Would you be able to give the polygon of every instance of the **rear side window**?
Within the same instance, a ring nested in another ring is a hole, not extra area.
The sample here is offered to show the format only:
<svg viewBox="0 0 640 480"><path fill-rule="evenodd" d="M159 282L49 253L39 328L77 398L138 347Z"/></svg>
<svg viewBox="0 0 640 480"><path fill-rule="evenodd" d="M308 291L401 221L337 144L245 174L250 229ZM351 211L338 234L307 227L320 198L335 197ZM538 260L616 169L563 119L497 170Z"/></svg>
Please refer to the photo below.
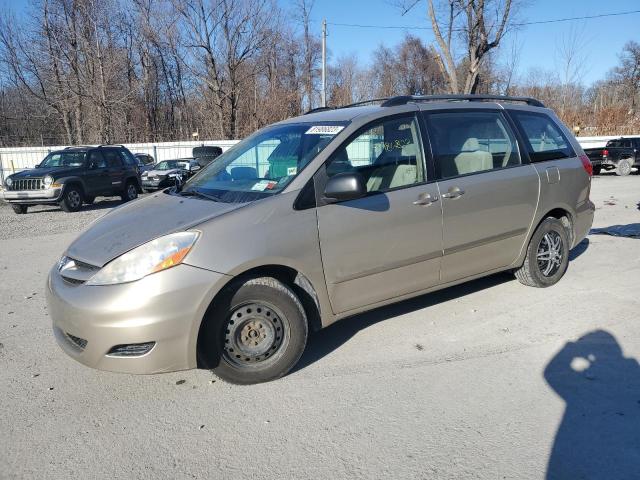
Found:
<svg viewBox="0 0 640 480"><path fill-rule="evenodd" d="M511 114L521 128L532 161L537 162L571 157L576 156L568 141L560 129L550 117L544 114L519 111L511 111Z"/></svg>
<svg viewBox="0 0 640 480"><path fill-rule="evenodd" d="M426 115L428 124L430 137L441 179L521 165L521 161L516 140L502 114L498 112L461 112L434 113Z"/></svg>
<svg viewBox="0 0 640 480"><path fill-rule="evenodd" d="M116 150L108 149L104 149L103 153L109 168L118 168L122 167L122 161L119 154Z"/></svg>
<svg viewBox="0 0 640 480"><path fill-rule="evenodd" d="M138 161L128 150L124 149L122 149L121 151L120 149L120 154L124 160L124 161L126 165L134 167L138 165Z"/></svg>

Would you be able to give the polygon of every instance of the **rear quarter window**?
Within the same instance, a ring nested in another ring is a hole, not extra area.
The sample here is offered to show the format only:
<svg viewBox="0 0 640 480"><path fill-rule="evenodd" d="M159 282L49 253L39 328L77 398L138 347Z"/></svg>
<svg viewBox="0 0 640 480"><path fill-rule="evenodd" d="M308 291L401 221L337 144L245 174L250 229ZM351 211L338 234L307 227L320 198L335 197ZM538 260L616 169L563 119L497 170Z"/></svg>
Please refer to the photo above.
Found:
<svg viewBox="0 0 640 480"><path fill-rule="evenodd" d="M532 162L538 162L573 157L575 153L568 140L565 136L560 128L551 117L543 113L537 113L511 110L510 113L513 118L520 129L526 145L530 158Z"/></svg>

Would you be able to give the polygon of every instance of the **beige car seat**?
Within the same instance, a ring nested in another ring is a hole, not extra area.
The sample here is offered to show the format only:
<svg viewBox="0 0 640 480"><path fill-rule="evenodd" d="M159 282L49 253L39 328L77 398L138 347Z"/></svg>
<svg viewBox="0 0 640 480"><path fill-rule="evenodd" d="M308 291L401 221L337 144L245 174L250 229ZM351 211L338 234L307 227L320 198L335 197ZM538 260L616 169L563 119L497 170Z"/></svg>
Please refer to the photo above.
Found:
<svg viewBox="0 0 640 480"><path fill-rule="evenodd" d="M493 167L493 156L488 151L480 150L480 146L477 138L473 137L468 137L462 146L461 151L454 159L454 163L457 170L457 174L460 175L487 170L491 170Z"/></svg>
<svg viewBox="0 0 640 480"><path fill-rule="evenodd" d="M389 164L375 170L368 179L367 184L367 192L389 189L416 183L417 179L417 167L414 165L399 164L401 165Z"/></svg>

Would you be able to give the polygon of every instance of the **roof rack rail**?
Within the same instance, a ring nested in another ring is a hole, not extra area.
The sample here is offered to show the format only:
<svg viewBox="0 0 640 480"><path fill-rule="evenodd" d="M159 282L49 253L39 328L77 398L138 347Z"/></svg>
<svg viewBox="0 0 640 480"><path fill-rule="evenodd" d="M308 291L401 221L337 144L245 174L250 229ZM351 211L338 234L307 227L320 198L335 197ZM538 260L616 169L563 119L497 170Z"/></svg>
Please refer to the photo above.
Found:
<svg viewBox="0 0 640 480"><path fill-rule="evenodd" d="M389 107L407 104L410 102L447 101L501 101L522 102L531 106L542 107L546 107L543 103L536 99L529 97L508 96L496 95L472 94L449 94L447 95L410 96L398 96L387 99L381 103L381 107Z"/></svg>
<svg viewBox="0 0 640 480"><path fill-rule="evenodd" d="M304 113L304 115L307 115L313 113L330 110L332 110L336 107L330 107L326 106L324 107L319 107L313 108Z"/></svg>
<svg viewBox="0 0 640 480"><path fill-rule="evenodd" d="M337 109L349 108L368 104L372 103L376 103L383 102L390 99L386 97L384 98L378 98L361 101L350 104L345 105L341 105L337 107L319 107L311 109L303 114L305 115L318 112Z"/></svg>

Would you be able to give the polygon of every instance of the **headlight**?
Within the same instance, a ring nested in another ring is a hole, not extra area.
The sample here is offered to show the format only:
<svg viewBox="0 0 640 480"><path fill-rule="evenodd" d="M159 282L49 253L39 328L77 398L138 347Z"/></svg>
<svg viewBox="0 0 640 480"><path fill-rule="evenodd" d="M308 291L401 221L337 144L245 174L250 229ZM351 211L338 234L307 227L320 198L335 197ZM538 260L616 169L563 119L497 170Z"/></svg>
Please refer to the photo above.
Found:
<svg viewBox="0 0 640 480"><path fill-rule="evenodd" d="M11 187L13 183L13 181L11 177L9 177L5 179L5 183L7 187Z"/></svg>
<svg viewBox="0 0 640 480"><path fill-rule="evenodd" d="M53 183L54 180L52 176L48 175L47 175L43 177L43 184L44 188L50 188L50 187Z"/></svg>
<svg viewBox="0 0 640 480"><path fill-rule="evenodd" d="M164 270L180 264L193 246L199 235L197 232L180 232L157 238L130 251L113 260L105 266L88 281L85 285L110 285L136 281L150 274Z"/></svg>

